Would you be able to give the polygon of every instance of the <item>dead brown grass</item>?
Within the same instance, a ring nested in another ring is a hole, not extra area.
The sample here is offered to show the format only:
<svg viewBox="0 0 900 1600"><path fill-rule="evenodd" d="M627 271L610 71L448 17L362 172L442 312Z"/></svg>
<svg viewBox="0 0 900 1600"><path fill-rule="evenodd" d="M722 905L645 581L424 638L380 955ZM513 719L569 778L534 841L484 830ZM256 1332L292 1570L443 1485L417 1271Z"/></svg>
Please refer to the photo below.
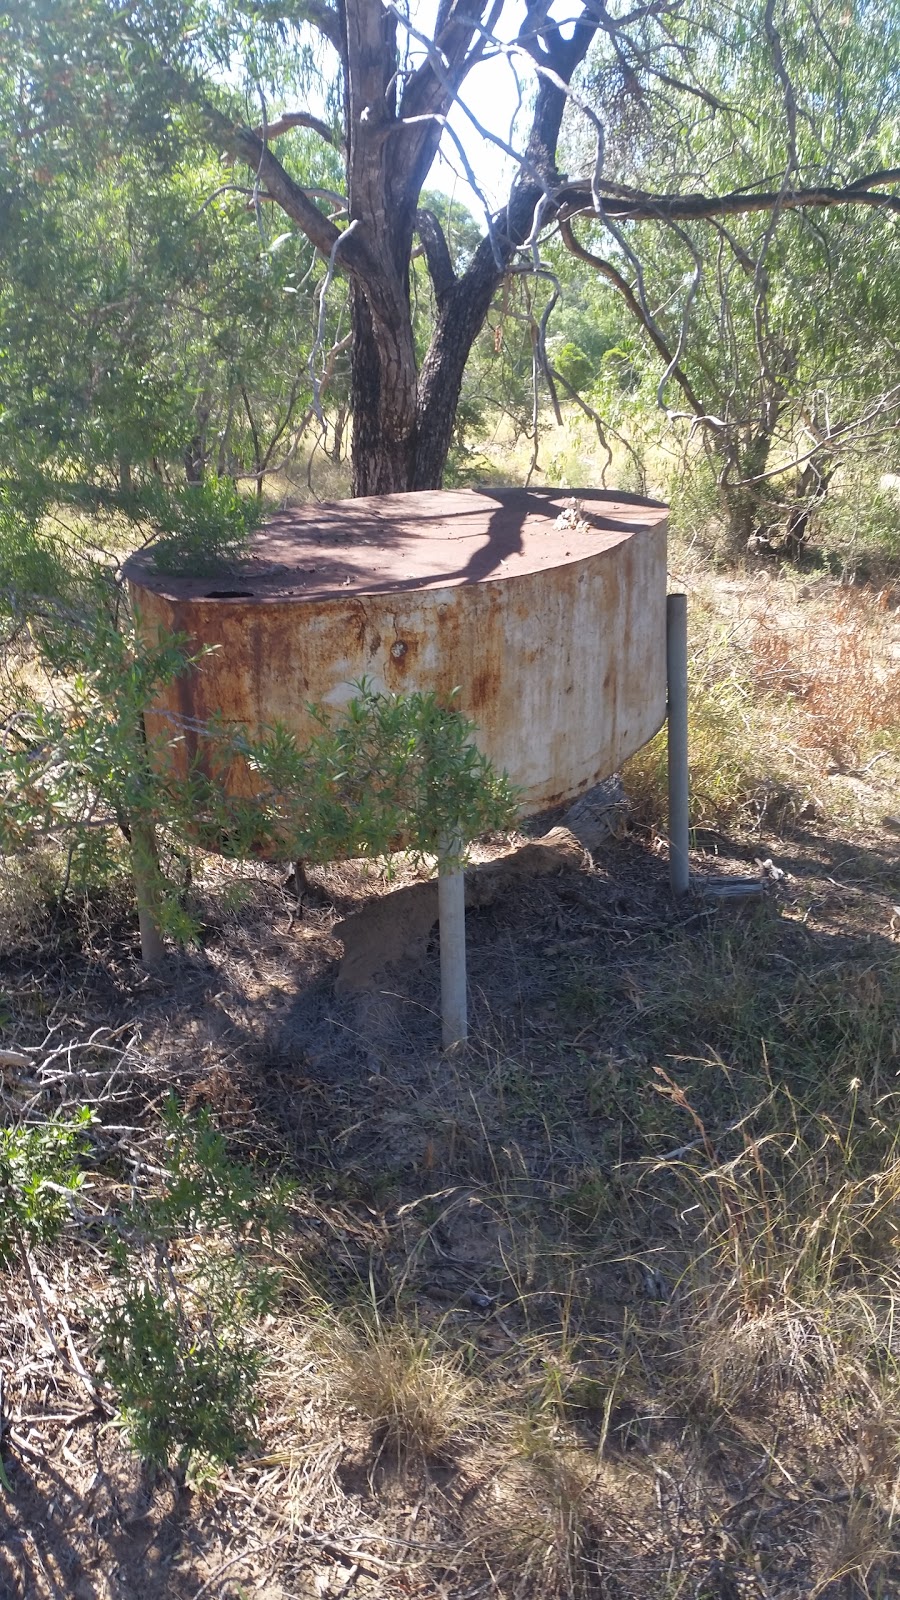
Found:
<svg viewBox="0 0 900 1600"><path fill-rule="evenodd" d="M435 1459L478 1418L478 1394L476 1384L462 1373L462 1353L451 1346L442 1348L437 1335L400 1320L385 1324L375 1308L371 1314L340 1320L327 1320L315 1331L314 1342L323 1378L340 1404L348 1406L371 1426L380 1445L402 1458Z"/></svg>
<svg viewBox="0 0 900 1600"><path fill-rule="evenodd" d="M854 766L870 754L880 735L900 735L900 658L896 614L887 591L877 593L851 588L839 588L825 603L807 610L800 626L767 610L756 615L749 647L752 676L758 691L781 696L800 714L792 719L791 738L823 754L836 766Z"/></svg>

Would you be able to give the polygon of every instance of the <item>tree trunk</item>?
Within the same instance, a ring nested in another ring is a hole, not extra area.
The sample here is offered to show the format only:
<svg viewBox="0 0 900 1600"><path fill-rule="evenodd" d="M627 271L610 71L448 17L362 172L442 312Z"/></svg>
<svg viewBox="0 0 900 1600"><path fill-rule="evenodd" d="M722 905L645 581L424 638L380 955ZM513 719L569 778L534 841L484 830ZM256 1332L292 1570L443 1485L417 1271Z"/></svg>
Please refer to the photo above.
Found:
<svg viewBox="0 0 900 1600"><path fill-rule="evenodd" d="M397 88L396 23L391 12L363 0L342 0L342 27L345 38L349 227L341 252L366 253L351 282L353 462L353 496L440 488L449 450L466 361L514 253L531 230L537 204L558 185L554 158L567 97L564 86L586 54L597 24L580 18L571 37L564 40L555 26L548 25L536 46L528 28L529 48L546 71L539 77L523 176L516 182L506 211L494 220L494 238L482 241L463 277L455 278L447 247L422 235L439 311L434 334L421 371L417 373L408 279L418 199L439 142L440 125L452 102L454 71L463 77L472 21L462 22L462 8L441 0L437 16L445 62L441 81L429 78L430 68L413 73L402 93L402 133L395 120Z"/></svg>
<svg viewBox="0 0 900 1600"><path fill-rule="evenodd" d="M797 470L794 499L789 509L785 530L784 549L792 561L799 560L809 539L809 524L813 513L826 497L835 468L834 461L821 465L813 458Z"/></svg>
<svg viewBox="0 0 900 1600"><path fill-rule="evenodd" d="M471 348L484 325L493 297L503 279L503 271L497 264L490 243L486 241L477 251L468 271L440 300L434 333L419 377L416 450L411 489L435 489L440 487L450 448L464 374ZM508 239L504 260L513 256L513 245ZM512 217L508 233L513 233Z"/></svg>
<svg viewBox="0 0 900 1600"><path fill-rule="evenodd" d="M201 484L204 478L205 462L202 441L196 434L189 443L184 452L184 464L186 481L190 484Z"/></svg>
<svg viewBox="0 0 900 1600"><path fill-rule="evenodd" d="M400 341L383 326L376 327L364 291L355 282L351 286L351 322L353 335L351 377L351 404L353 419L352 454L352 493L354 497L405 491L412 487L415 451L416 380L414 364L402 359Z"/></svg>
<svg viewBox="0 0 900 1600"><path fill-rule="evenodd" d="M773 440L770 428L759 427L749 439L730 439L725 445L726 465L720 477L720 498L731 554L738 558L745 556L749 544L761 531L760 520L767 493L767 484L750 481L765 472Z"/></svg>

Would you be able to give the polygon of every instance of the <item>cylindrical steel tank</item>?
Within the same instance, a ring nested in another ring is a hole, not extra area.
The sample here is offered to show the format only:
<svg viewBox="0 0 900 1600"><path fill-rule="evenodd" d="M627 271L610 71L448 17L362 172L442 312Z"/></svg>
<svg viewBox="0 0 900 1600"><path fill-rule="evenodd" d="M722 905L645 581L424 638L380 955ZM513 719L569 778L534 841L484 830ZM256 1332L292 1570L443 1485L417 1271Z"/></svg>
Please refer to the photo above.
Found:
<svg viewBox="0 0 900 1600"><path fill-rule="evenodd" d="M666 709L666 507L657 502L603 490L488 489L403 494L288 508L275 516L254 536L247 556L218 579L165 576L154 571L152 550L129 559L125 568L140 628L149 640L162 631L183 636L209 653L162 692L147 714L148 736L178 771L203 755L193 728L213 717L244 727L251 737L279 722L304 741L316 732L309 704L340 709L363 676L390 692L433 691L448 697L478 726L477 743L522 791L525 812L549 808L611 774L661 727ZM225 780L235 794L253 794L251 771L235 766ZM170 742L174 723L183 730L183 740Z"/></svg>

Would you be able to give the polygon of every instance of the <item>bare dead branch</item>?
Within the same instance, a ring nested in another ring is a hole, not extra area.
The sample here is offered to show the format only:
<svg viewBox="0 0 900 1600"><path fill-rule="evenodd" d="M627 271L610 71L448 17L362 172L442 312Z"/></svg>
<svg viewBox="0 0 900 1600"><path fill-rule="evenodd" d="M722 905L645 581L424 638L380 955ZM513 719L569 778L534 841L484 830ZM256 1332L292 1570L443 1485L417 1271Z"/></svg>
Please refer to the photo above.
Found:
<svg viewBox="0 0 900 1600"><path fill-rule="evenodd" d="M263 459L262 476L281 473L294 459L302 439L316 415L315 407L309 406L293 428L291 441L281 458L277 462L273 462L274 447L289 425L289 417L280 427ZM351 344L351 335L347 334L334 344L325 356L318 380L318 387L320 404L323 395L333 379L337 357L347 351ZM233 474L238 481L251 479L256 480L258 474L253 472ZM299 384L294 386L299 390Z"/></svg>
<svg viewBox="0 0 900 1600"><path fill-rule="evenodd" d="M290 112L284 112L274 121L269 123L265 129L261 126L253 130L257 137L262 138L267 135L268 139L275 139L298 127L305 128L314 132L332 147L338 147L339 142L336 138L333 129L321 119L306 111L299 110Z"/></svg>
<svg viewBox="0 0 900 1600"><path fill-rule="evenodd" d="M797 105L795 91L786 66L780 33L775 22L775 0L766 0L764 15L764 28L772 57L773 67L782 89L787 127L787 160L785 183L790 174L797 171L799 165L797 149Z"/></svg>
<svg viewBox="0 0 900 1600"><path fill-rule="evenodd" d="M328 291L336 270L338 253L351 238L359 225L358 220L354 219L345 232L338 234L330 254L327 271L319 293L319 313L316 337L311 348L308 363L313 395L313 409L321 425L325 426L321 405L321 387L320 378L316 368L316 362L324 343L325 321Z"/></svg>
<svg viewBox="0 0 900 1600"><path fill-rule="evenodd" d="M694 270L683 308L678 340L670 361L660 379L657 390L657 405L663 409L665 389L670 379L680 367L681 359L687 340L691 307L699 290L703 272L703 259L687 232L676 224L669 222L669 227L684 244L691 256Z"/></svg>
<svg viewBox="0 0 900 1600"><path fill-rule="evenodd" d="M605 486L605 475L613 461L613 452L608 442L604 420L596 410L557 368L551 366L549 369L556 383L561 386L568 396L594 424L600 445L606 453L607 459L601 471L601 486Z"/></svg>
<svg viewBox="0 0 900 1600"><path fill-rule="evenodd" d="M592 267L613 284L635 318L645 330L665 363L667 372L679 385L695 416L703 416L706 410L657 325L641 303L631 286L614 265L588 250L575 237L569 218L560 218L560 233L563 241L572 254Z"/></svg>
<svg viewBox="0 0 900 1600"><path fill-rule="evenodd" d="M399 114L404 119L435 111L445 113L449 108L447 93L449 83L454 98L465 77L483 56L486 41L480 19L465 13L457 0L443 0L439 7L432 39L413 28L406 10L385 0L410 36L425 47L425 60L409 78L403 92ZM493 0L486 26L491 33L503 10L504 0Z"/></svg>
<svg viewBox="0 0 900 1600"><path fill-rule="evenodd" d="M732 106L701 85L687 82L654 67L651 70L654 77L660 82L677 91L686 93L699 99L713 110L733 112L736 108Z"/></svg>
<svg viewBox="0 0 900 1600"><path fill-rule="evenodd" d="M836 454L839 450L850 448L859 443L883 436L897 430L899 421L884 422L877 428L872 426L881 416L900 409L900 386L896 386L877 398L873 404L855 420L836 424L828 433L819 435L811 448L791 458L788 462L766 471L740 480L741 486L759 483L788 474L821 454Z"/></svg>
<svg viewBox="0 0 900 1600"><path fill-rule="evenodd" d="M560 295L559 284L554 283L553 293L543 310L537 329L536 349L539 366L548 388L557 425L562 426L563 419L553 373L546 351L546 338L549 319Z"/></svg>
<svg viewBox="0 0 900 1600"><path fill-rule="evenodd" d="M230 183L219 186L206 200L195 215L200 215L221 193L230 192L248 197L252 203L248 209L255 209L256 203L279 204L275 196L262 190L257 195L253 188L243 185ZM303 191L312 199L324 199L334 207L330 220L336 221L347 215L347 202L344 196L333 190L310 186Z"/></svg>

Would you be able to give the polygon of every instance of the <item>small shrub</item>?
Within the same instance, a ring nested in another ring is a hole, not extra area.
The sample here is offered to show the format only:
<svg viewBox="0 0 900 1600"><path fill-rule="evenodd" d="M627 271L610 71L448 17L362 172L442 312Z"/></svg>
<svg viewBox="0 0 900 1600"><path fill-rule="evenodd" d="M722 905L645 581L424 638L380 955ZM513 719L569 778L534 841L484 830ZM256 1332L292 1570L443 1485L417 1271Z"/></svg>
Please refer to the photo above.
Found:
<svg viewBox="0 0 900 1600"><path fill-rule="evenodd" d="M516 795L505 774L495 774L488 759L473 745L474 724L432 694L415 693L402 697L375 691L365 679L339 719L330 719L325 712L310 707L323 731L304 747L283 727L245 747L248 762L264 782L262 801L254 803L251 824L259 829L261 812L271 838L285 840L285 855L315 861L386 855L403 843L417 857L436 852L442 840L459 839L461 847L481 834L511 827L516 811Z"/></svg>
<svg viewBox="0 0 900 1600"><path fill-rule="evenodd" d="M153 527L159 530L151 548L155 569L162 575L216 576L226 571L244 555L250 534L266 508L258 502L240 494L231 480L207 477L202 484L193 484L160 493L144 492L141 508Z"/></svg>
<svg viewBox="0 0 900 1600"><path fill-rule="evenodd" d="M0 952L10 947L38 943L46 932L53 903L57 901L63 881L64 864L57 853L46 845L14 856L0 857Z"/></svg>
<svg viewBox="0 0 900 1600"><path fill-rule="evenodd" d="M900 576L900 498L897 488L883 485L881 475L883 467L893 469L894 463L889 454L881 458L876 454L869 463L859 462L841 472L841 479L816 510L813 536L822 546L831 568L874 584L890 582Z"/></svg>
<svg viewBox="0 0 900 1600"><path fill-rule="evenodd" d="M83 1181L81 1158L90 1149L84 1133L93 1121L93 1113L85 1107L75 1117L51 1120L38 1125L0 1128L0 1261L20 1256L27 1246L55 1241L69 1214L70 1203Z"/></svg>
<svg viewBox="0 0 900 1600"><path fill-rule="evenodd" d="M166 1114L169 1152L168 1176L161 1194L141 1201L118 1219L111 1248L118 1281L109 1300L97 1313L98 1351L104 1376L116 1392L121 1422L132 1448L155 1467L174 1463L183 1473L194 1456L215 1462L233 1459L249 1443L256 1409L255 1387L265 1355L252 1330L254 1321L271 1309L278 1295L278 1279L259 1259L260 1245L285 1225L285 1191L265 1189L252 1169L230 1159L223 1139L204 1116L189 1122L171 1102Z"/></svg>
<svg viewBox="0 0 900 1600"><path fill-rule="evenodd" d="M175 1462L184 1469L195 1454L215 1462L233 1459L251 1442L255 1409L255 1387L263 1361L263 1351L244 1327L242 1298L208 1301L145 1279L132 1284L126 1280L99 1320L100 1349L104 1376L117 1394L120 1419L131 1447L146 1462L157 1467Z"/></svg>

